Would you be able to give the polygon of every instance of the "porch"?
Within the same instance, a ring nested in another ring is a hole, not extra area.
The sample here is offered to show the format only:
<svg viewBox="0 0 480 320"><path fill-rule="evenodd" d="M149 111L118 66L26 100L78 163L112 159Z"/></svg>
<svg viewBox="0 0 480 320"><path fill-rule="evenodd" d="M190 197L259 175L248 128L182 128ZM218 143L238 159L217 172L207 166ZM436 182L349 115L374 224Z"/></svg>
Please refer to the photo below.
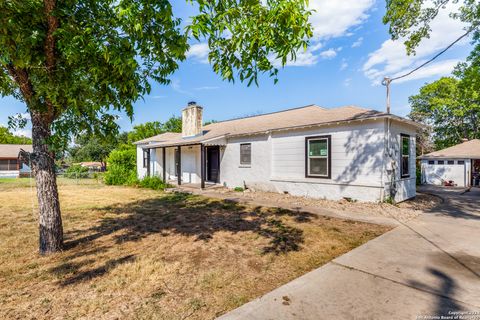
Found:
<svg viewBox="0 0 480 320"><path fill-rule="evenodd" d="M221 145L206 145L202 143L171 146L154 146L148 145L143 148L143 165L145 169L144 176L157 176L161 178L166 182L178 186L203 189L217 185L220 181Z"/></svg>

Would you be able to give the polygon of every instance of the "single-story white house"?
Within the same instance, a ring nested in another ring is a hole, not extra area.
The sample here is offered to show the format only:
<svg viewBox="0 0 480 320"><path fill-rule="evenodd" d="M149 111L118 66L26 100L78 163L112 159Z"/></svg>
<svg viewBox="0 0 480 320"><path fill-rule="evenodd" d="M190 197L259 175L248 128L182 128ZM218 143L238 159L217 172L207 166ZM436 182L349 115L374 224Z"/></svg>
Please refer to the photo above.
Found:
<svg viewBox="0 0 480 320"><path fill-rule="evenodd" d="M15 178L26 175L29 175L31 170L28 166L24 164L18 159L19 155L20 149L22 149L28 152L32 152L32 145L5 144L0 144L0 178Z"/></svg>
<svg viewBox="0 0 480 320"><path fill-rule="evenodd" d="M436 185L442 185L446 182L453 181L454 185L461 187L480 186L480 139L474 139L470 141L466 140L461 143L451 147L444 149L420 156L421 161L422 183Z"/></svg>
<svg viewBox="0 0 480 320"><path fill-rule="evenodd" d="M416 196L415 139L419 124L398 116L352 106L328 109L313 105L266 114L218 122L202 126L202 108L192 101L182 112L182 133L165 133L136 142L137 148L137 170L139 178L156 175L171 183L182 184L194 184L204 188L206 184L218 184L231 188L240 187L316 198L337 199L347 198L363 201L383 201L390 198L400 201Z"/></svg>

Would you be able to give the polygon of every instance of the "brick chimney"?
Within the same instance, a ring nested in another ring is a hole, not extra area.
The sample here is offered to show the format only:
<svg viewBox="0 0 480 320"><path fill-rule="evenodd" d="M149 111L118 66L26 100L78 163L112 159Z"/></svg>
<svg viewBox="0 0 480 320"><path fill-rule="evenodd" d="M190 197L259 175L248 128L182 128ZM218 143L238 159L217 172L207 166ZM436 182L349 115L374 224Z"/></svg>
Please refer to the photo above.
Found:
<svg viewBox="0 0 480 320"><path fill-rule="evenodd" d="M195 103L197 102L191 101L193 102L189 102L186 108L182 110L182 136L183 138L196 136L202 134L202 118L203 108Z"/></svg>

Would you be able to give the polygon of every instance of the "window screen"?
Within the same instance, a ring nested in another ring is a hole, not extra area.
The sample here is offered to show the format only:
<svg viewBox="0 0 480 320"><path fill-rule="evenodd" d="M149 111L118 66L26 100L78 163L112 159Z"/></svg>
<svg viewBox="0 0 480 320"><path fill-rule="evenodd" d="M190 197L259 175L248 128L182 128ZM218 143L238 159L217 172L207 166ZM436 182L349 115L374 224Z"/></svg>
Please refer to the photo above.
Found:
<svg viewBox="0 0 480 320"><path fill-rule="evenodd" d="M251 163L251 143L247 143L245 144L240 144L240 164L243 165L250 165Z"/></svg>
<svg viewBox="0 0 480 320"><path fill-rule="evenodd" d="M409 177L410 175L409 171L410 167L410 136L408 135L402 134L401 137L401 177Z"/></svg>
<svg viewBox="0 0 480 320"><path fill-rule="evenodd" d="M307 177L319 177L328 178L330 175L330 136L326 136L322 137L317 137L307 138L306 149L307 147L306 162L306 172Z"/></svg>

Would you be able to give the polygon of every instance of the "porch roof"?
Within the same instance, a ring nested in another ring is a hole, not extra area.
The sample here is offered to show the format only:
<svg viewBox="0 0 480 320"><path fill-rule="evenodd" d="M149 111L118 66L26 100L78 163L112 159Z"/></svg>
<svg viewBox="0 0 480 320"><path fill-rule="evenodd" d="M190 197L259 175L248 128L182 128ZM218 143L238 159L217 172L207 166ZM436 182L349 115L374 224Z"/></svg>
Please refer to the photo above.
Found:
<svg viewBox="0 0 480 320"><path fill-rule="evenodd" d="M181 133L165 133L149 138L134 143L145 148L186 145L215 143L216 139L219 143L226 144L226 137L231 137L248 135L265 134L273 131L288 130L327 125L337 125L353 122L376 119L387 118L405 123L414 127L419 128L418 124L412 121L390 114L374 110L366 109L354 106L348 106L331 109L327 109L314 105L310 105L304 107L255 116L236 119L213 123L205 126L202 134L194 137L182 138Z"/></svg>

